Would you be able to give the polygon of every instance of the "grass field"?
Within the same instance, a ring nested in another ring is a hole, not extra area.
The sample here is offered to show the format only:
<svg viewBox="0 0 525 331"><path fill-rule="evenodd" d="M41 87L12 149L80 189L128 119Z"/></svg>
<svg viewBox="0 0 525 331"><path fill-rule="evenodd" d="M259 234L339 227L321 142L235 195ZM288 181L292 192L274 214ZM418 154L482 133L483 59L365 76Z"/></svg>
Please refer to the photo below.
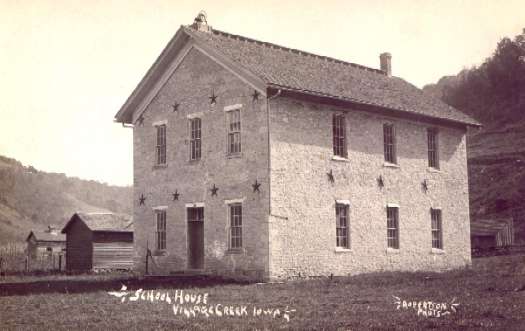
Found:
<svg viewBox="0 0 525 331"><path fill-rule="evenodd" d="M473 259L473 269L440 273L392 273L372 274L333 279L304 280L285 283L257 284L244 285L234 284L182 289L185 294L201 295L201 308L206 293L206 306L223 313L226 306L238 307L235 316L218 316L214 313L206 317L202 308L193 316L187 317L183 311L174 312L174 303L178 287L170 289L159 289L159 293L168 293L172 302L143 300L132 301L136 288L123 300L105 291L70 294L46 294L0 297L0 313L1 329L79 329L112 330L188 329L197 330L220 329L228 330L241 329L273 329L358 330L381 329L416 330L430 329L449 330L525 330L525 255L515 255ZM407 301L445 303L447 307L439 307L441 317L425 317L415 309L398 306L394 297ZM253 306L266 310L278 308L280 313L254 315ZM178 302L178 307L193 308L194 304ZM284 310L288 311L289 322L284 315ZM451 303L459 303L453 311ZM246 306L246 314L240 309Z"/></svg>
<svg viewBox="0 0 525 331"><path fill-rule="evenodd" d="M33 271L26 273L14 273L0 276L0 284L5 283L24 283L36 281L47 281L51 282L56 281L70 281L87 280L98 281L124 279L137 276L133 272L121 271L123 272L101 273L82 274L74 275L70 275L63 272L44 272Z"/></svg>

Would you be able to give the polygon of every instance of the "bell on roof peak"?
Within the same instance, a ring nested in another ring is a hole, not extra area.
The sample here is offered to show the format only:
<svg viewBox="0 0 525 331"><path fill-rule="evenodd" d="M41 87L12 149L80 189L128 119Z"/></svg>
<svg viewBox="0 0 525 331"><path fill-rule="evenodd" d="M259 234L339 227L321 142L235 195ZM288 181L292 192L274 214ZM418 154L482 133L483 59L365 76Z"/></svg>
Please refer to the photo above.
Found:
<svg viewBox="0 0 525 331"><path fill-rule="evenodd" d="M201 10L195 18L193 23L191 27L196 30L198 31L209 32L211 31L211 27L207 25L207 15L205 11Z"/></svg>
<svg viewBox="0 0 525 331"><path fill-rule="evenodd" d="M200 22L207 23L207 15L205 11L203 10L201 10L198 14L196 18L195 17L195 22Z"/></svg>

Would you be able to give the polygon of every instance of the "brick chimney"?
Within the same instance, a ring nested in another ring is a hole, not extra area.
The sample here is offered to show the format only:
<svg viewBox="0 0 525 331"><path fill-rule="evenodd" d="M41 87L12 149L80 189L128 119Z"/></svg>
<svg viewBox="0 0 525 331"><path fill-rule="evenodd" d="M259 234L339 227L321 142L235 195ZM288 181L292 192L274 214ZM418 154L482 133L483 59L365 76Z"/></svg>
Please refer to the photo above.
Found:
<svg viewBox="0 0 525 331"><path fill-rule="evenodd" d="M56 235L58 234L58 228L57 230L56 226L52 225L48 225L48 229L45 231L51 234Z"/></svg>
<svg viewBox="0 0 525 331"><path fill-rule="evenodd" d="M205 12L201 10L198 14L194 20L193 24L190 26L194 29L198 31L207 32L211 32L211 28L212 27L207 24L207 16Z"/></svg>
<svg viewBox="0 0 525 331"><path fill-rule="evenodd" d="M391 59L392 57L390 53L386 52L380 54L380 68L386 75L390 77L392 74Z"/></svg>

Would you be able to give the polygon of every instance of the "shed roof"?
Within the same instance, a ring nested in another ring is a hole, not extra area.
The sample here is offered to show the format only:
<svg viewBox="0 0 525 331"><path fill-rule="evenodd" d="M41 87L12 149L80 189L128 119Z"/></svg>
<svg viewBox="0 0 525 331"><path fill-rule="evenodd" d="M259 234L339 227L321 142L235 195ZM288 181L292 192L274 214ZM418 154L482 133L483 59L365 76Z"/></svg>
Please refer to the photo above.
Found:
<svg viewBox="0 0 525 331"><path fill-rule="evenodd" d="M36 230L31 230L31 231L26 239L26 241L30 239L32 235L33 236L34 236L36 241L57 242L65 242L66 239L64 234L61 233L53 234L49 232Z"/></svg>
<svg viewBox="0 0 525 331"><path fill-rule="evenodd" d="M75 219L79 219L86 224L86 225L91 231L108 232L133 232L133 222L131 216L123 214L105 213L92 213L76 212L71 218L61 231L62 233L66 233L69 226Z"/></svg>
<svg viewBox="0 0 525 331"><path fill-rule="evenodd" d="M490 219L479 219L472 221L470 225L471 231L471 236L495 235L500 231L506 229L512 225L512 218L492 218Z"/></svg>

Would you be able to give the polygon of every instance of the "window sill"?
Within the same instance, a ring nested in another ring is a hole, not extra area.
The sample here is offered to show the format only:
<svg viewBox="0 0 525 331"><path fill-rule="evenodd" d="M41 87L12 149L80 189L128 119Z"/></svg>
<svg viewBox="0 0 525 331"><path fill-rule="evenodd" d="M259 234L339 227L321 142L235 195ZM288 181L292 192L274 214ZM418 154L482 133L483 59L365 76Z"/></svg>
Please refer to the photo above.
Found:
<svg viewBox="0 0 525 331"><path fill-rule="evenodd" d="M201 161L200 157L199 159L189 160L188 161L189 164L197 164Z"/></svg>
<svg viewBox="0 0 525 331"><path fill-rule="evenodd" d="M153 251L152 255L155 256L165 256L167 255L167 251L164 249L162 250L157 250Z"/></svg>
<svg viewBox="0 0 525 331"><path fill-rule="evenodd" d="M443 249L433 248L431 250L431 254L442 255L442 254L446 254L446 253Z"/></svg>
<svg viewBox="0 0 525 331"><path fill-rule="evenodd" d="M234 154L228 154L227 153L226 158L231 159L233 159L242 158L242 154L240 153L236 153Z"/></svg>
<svg viewBox="0 0 525 331"><path fill-rule="evenodd" d="M163 169L168 167L168 166L167 162L166 164L157 164L152 167L154 169Z"/></svg>
<svg viewBox="0 0 525 331"><path fill-rule="evenodd" d="M351 253L352 251L351 249L347 248L339 247L335 247L334 251L336 252L334 253Z"/></svg>
<svg viewBox="0 0 525 331"><path fill-rule="evenodd" d="M383 167L394 168L399 168L401 167L397 164L388 162L384 162L383 165Z"/></svg>
<svg viewBox="0 0 525 331"><path fill-rule="evenodd" d="M332 161L345 162L350 162L350 160L348 158L336 155L333 155L331 158Z"/></svg>
<svg viewBox="0 0 525 331"><path fill-rule="evenodd" d="M389 254L399 254L400 252L399 248L393 248L389 247L386 249L386 253Z"/></svg>
<svg viewBox="0 0 525 331"><path fill-rule="evenodd" d="M427 172L434 173L442 173L442 171L440 169L431 167L427 167Z"/></svg>
<svg viewBox="0 0 525 331"><path fill-rule="evenodd" d="M245 251L241 248L231 248L226 251L226 254L243 254L244 252Z"/></svg>

